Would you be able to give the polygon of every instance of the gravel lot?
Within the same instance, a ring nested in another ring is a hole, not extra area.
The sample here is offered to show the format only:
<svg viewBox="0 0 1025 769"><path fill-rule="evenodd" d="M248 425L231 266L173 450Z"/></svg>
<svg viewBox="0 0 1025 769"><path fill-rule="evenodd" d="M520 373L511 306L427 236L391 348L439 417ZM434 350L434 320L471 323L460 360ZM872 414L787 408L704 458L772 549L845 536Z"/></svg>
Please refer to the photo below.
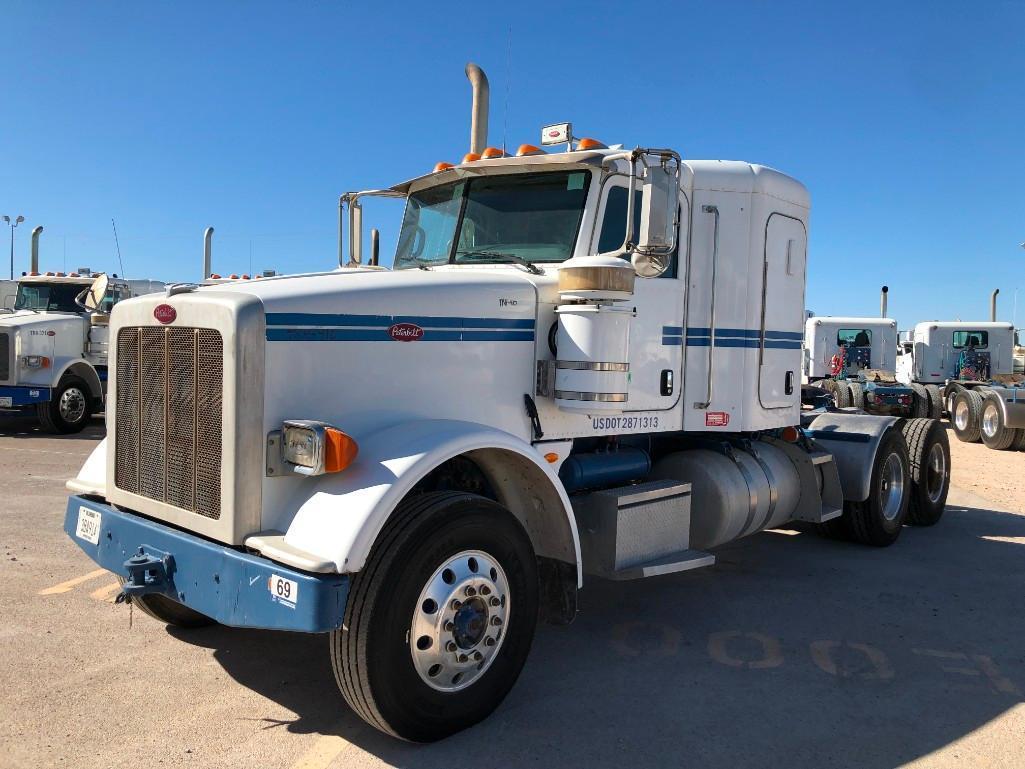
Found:
<svg viewBox="0 0 1025 769"><path fill-rule="evenodd" d="M117 587L62 532L66 478L74 473L102 435L100 421L77 437L39 435L28 420L0 416L0 457L5 477L0 532L0 618L0 766L7 767L355 767L450 767L470 762L488 767L694 766L699 767L1025 767L1025 618L1021 606L1025 589L1025 457L953 441L954 485L946 518L933 529L907 529L896 546L879 551L793 532L766 532L723 549L713 568L636 583L589 583L581 595L581 615L567 628L541 627L522 679L490 720L443 743L424 747L399 743L368 729L348 711L332 680L325 637L212 628L177 631L111 602Z"/></svg>

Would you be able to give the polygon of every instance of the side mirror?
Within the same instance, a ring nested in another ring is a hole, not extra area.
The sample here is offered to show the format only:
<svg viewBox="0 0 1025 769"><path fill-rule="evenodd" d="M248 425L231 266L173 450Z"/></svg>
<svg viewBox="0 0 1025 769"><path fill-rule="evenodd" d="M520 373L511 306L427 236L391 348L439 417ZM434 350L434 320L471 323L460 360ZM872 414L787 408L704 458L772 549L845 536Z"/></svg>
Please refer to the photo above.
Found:
<svg viewBox="0 0 1025 769"><path fill-rule="evenodd" d="M631 256L631 261L637 274L642 277L657 277L663 274L670 268L678 231L680 160L676 153L668 150L649 150L640 156L644 171L641 181L641 206L640 231L637 244Z"/></svg>
<svg viewBox="0 0 1025 769"><path fill-rule="evenodd" d="M79 295L81 301L77 302L85 309L91 312L96 312L101 305L106 295L109 283L109 277L105 274L100 274L93 282L90 287Z"/></svg>

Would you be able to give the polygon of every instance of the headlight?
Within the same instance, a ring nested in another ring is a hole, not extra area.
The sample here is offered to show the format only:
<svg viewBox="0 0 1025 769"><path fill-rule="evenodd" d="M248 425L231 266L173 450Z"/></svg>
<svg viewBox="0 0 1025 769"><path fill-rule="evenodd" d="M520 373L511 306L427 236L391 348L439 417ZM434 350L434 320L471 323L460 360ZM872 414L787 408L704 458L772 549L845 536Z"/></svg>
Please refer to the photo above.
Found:
<svg viewBox="0 0 1025 769"><path fill-rule="evenodd" d="M358 452L358 446L352 438L340 430L322 422L306 420L287 420L282 425L282 458L289 464L294 472L306 475L317 475L342 471L355 460Z"/></svg>
<svg viewBox="0 0 1025 769"><path fill-rule="evenodd" d="M22 365L27 368L49 368L50 364L50 360L47 356L33 355L22 356L21 361Z"/></svg>

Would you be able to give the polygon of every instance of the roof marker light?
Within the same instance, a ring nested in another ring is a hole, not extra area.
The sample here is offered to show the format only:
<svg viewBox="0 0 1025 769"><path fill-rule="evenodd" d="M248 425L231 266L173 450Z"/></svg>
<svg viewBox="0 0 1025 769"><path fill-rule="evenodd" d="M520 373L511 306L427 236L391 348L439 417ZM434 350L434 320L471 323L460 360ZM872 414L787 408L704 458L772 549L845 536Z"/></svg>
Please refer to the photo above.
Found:
<svg viewBox="0 0 1025 769"><path fill-rule="evenodd" d="M578 150L607 149L607 145L593 138L584 138L580 139L576 148Z"/></svg>
<svg viewBox="0 0 1025 769"><path fill-rule="evenodd" d="M507 157L507 154L502 149L494 147L487 147L481 154L481 159L494 159Z"/></svg>
<svg viewBox="0 0 1025 769"><path fill-rule="evenodd" d="M531 156L536 155L547 154L544 150L530 144L521 144L517 150L516 155L518 157Z"/></svg>
<svg viewBox="0 0 1025 769"><path fill-rule="evenodd" d="M432 172L435 173L446 170L453 167L453 164L446 162L439 162L435 164Z"/></svg>
<svg viewBox="0 0 1025 769"><path fill-rule="evenodd" d="M476 161L481 159L481 156L473 152L465 154L462 160L463 164Z"/></svg>

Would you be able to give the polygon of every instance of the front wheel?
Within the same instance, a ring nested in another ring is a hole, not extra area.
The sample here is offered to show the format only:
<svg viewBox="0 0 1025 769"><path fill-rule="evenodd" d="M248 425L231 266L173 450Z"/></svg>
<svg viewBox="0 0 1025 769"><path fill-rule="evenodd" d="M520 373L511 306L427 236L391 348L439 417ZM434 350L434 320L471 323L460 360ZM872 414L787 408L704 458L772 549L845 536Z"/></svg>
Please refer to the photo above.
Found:
<svg viewBox="0 0 1025 769"><path fill-rule="evenodd" d="M68 434L80 432L87 424L92 412L92 401L88 385L82 380L75 376L64 381L56 388L50 401L37 404L37 414L43 428L46 432L58 434Z"/></svg>
<svg viewBox="0 0 1025 769"><path fill-rule="evenodd" d="M423 743L441 739L483 720L499 705L516 681L530 649L538 613L538 579L535 556L523 527L505 508L480 496L459 492L437 492L409 499L399 505L363 567L353 578L343 625L331 633L331 659L337 683L350 707L369 724L399 738Z"/></svg>

